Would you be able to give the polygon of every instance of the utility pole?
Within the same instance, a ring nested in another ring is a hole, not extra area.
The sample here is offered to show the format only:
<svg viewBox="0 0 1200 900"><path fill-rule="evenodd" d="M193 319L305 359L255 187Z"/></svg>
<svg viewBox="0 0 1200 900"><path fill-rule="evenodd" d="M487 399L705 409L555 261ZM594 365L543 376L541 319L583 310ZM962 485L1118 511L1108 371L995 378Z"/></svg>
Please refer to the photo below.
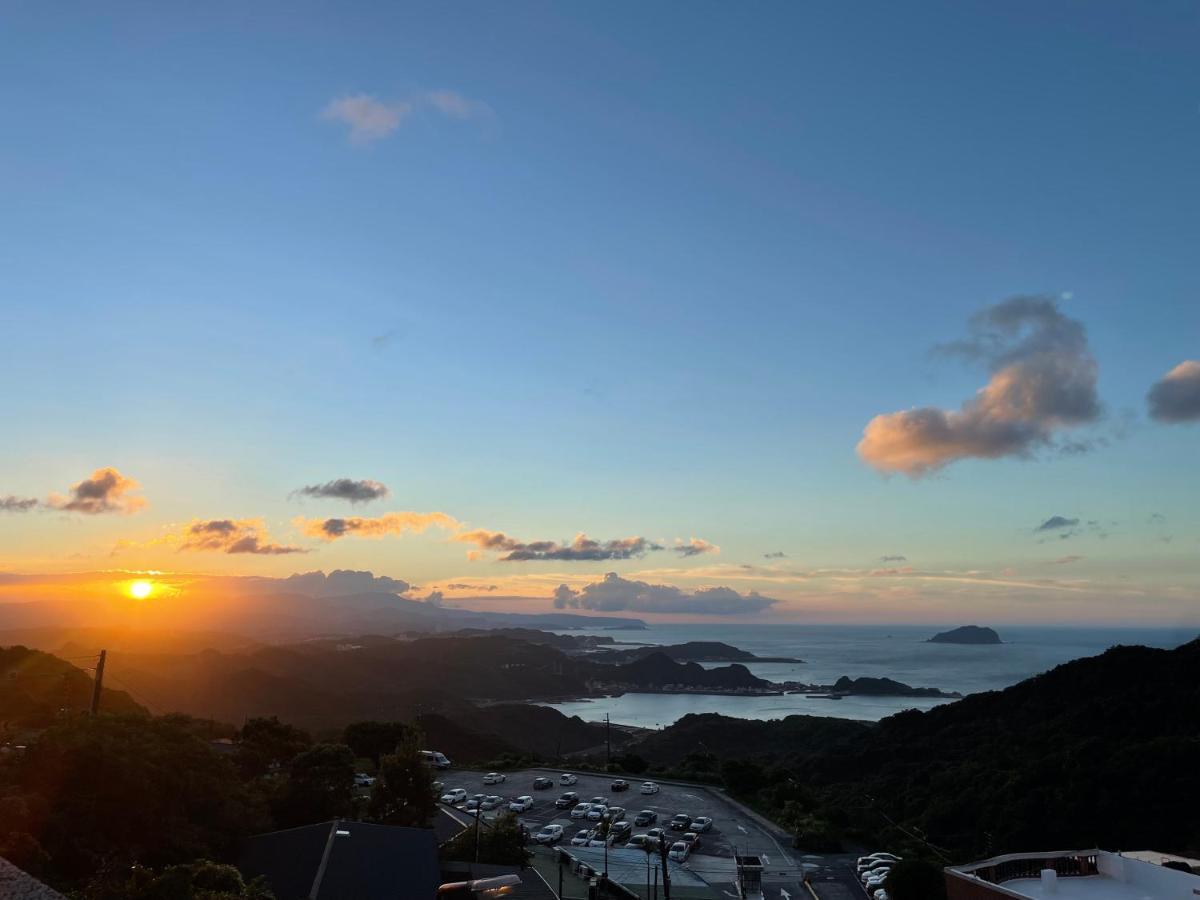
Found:
<svg viewBox="0 0 1200 900"><path fill-rule="evenodd" d="M101 649L95 671L93 692L91 701L90 712L93 716L97 714L99 707L101 695L104 670L106 659L106 649Z"/></svg>
<svg viewBox="0 0 1200 900"><path fill-rule="evenodd" d="M658 847L662 865L662 874L663 896L664 900L670 900L670 883L667 841L663 840L659 840Z"/></svg>
<svg viewBox="0 0 1200 900"><path fill-rule="evenodd" d="M480 820L482 816L482 811L477 804L474 810L475 822L475 863L479 863L480 849Z"/></svg>
<svg viewBox="0 0 1200 900"><path fill-rule="evenodd" d="M606 731L606 768L611 765L610 731L610 718L608 713L606 713L605 721Z"/></svg>

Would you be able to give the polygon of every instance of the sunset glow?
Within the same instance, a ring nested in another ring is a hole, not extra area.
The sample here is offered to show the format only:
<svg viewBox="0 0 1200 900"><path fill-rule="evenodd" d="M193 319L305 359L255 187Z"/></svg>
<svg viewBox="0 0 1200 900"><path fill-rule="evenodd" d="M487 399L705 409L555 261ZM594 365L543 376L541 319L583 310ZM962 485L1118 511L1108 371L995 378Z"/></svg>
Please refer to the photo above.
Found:
<svg viewBox="0 0 1200 900"><path fill-rule="evenodd" d="M132 582L129 586L128 591L131 597L135 599L146 599L153 593L154 587L152 582L144 580L139 580Z"/></svg>

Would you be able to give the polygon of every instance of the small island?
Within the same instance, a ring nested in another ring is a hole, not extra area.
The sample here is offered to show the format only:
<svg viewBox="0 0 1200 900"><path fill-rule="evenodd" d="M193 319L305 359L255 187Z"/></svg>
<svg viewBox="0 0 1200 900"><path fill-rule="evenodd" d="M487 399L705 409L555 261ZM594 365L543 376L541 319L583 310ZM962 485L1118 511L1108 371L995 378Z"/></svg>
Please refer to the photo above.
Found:
<svg viewBox="0 0 1200 900"><path fill-rule="evenodd" d="M832 687L832 693L847 695L914 697L958 699L963 695L957 692L947 692L936 688L920 687L913 687L886 677L875 678L867 677L851 678L847 676L841 676Z"/></svg>
<svg viewBox="0 0 1200 900"><path fill-rule="evenodd" d="M939 633L926 641L930 643L944 643L982 645L993 645L1003 643L996 631L989 627L971 626L962 626L945 632Z"/></svg>
<svg viewBox="0 0 1200 900"><path fill-rule="evenodd" d="M763 657L721 642L707 641L693 641L680 644L640 646L627 649L604 649L589 656L592 661L609 664L618 664L632 662L656 654L662 654L677 662L738 663L780 663L803 664L805 660L788 657Z"/></svg>

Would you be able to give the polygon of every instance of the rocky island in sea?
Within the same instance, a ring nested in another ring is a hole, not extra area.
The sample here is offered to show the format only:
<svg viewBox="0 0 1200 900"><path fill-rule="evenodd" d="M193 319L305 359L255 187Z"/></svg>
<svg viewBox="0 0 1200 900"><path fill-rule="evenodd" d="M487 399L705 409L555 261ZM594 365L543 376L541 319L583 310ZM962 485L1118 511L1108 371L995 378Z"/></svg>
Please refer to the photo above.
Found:
<svg viewBox="0 0 1200 900"><path fill-rule="evenodd" d="M1003 643L996 631L989 627L985 627L969 625L955 628L948 631L939 633L926 641L930 643L944 643L986 645L999 644Z"/></svg>

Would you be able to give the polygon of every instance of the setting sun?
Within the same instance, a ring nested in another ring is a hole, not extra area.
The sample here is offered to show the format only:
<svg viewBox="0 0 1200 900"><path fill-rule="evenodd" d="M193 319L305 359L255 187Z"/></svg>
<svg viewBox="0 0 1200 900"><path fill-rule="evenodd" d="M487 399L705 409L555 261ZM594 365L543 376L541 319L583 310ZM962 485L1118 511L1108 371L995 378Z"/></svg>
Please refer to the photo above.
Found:
<svg viewBox="0 0 1200 900"><path fill-rule="evenodd" d="M150 596L153 591L153 586L152 582L144 580L139 580L131 583L128 590L130 595L136 599L144 599Z"/></svg>

